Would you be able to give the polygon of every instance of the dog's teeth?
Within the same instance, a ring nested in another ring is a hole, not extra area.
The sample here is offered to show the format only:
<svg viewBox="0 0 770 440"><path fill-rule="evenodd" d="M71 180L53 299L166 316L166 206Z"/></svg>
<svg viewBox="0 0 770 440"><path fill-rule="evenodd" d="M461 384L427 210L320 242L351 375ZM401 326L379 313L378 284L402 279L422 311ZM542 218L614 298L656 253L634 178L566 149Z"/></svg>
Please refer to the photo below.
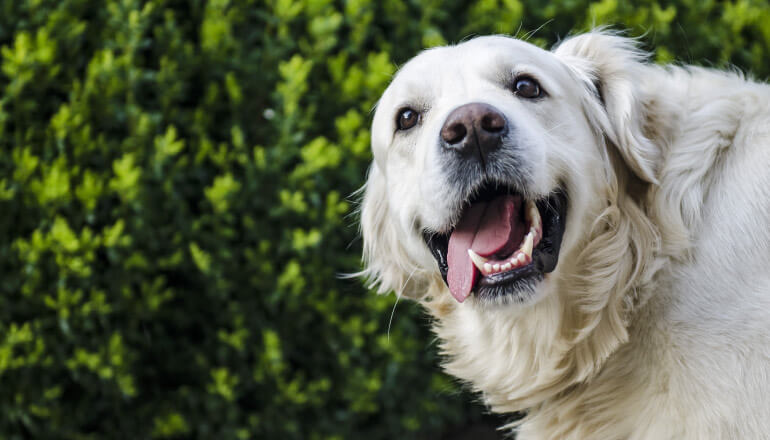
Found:
<svg viewBox="0 0 770 440"><path fill-rule="evenodd" d="M534 238L535 234L531 230L526 236L523 244L520 249L521 252L526 255L526 257L530 258L532 254Z"/></svg>
<svg viewBox="0 0 770 440"><path fill-rule="evenodd" d="M542 222L540 216L539 211L534 203L533 203L531 209L530 207L531 226L538 228L541 227Z"/></svg>
<svg viewBox="0 0 770 440"><path fill-rule="evenodd" d="M471 249L468 249L468 252L469 256L474 264L479 270L484 271L484 269L490 264L485 264L489 260L483 257L482 257L476 253Z"/></svg>
<svg viewBox="0 0 770 440"><path fill-rule="evenodd" d="M525 212L525 216L526 220L530 226L530 231L534 230L533 238L537 236L537 231L541 229L542 225L542 220L540 216L539 211L534 201L528 200L526 203Z"/></svg>
<svg viewBox="0 0 770 440"><path fill-rule="evenodd" d="M485 275L507 271L524 265L532 261L532 255L535 237L537 236L537 228L533 225L525 237L521 246L507 261L501 262L495 262L479 255L471 249L468 249L468 255L475 266Z"/></svg>

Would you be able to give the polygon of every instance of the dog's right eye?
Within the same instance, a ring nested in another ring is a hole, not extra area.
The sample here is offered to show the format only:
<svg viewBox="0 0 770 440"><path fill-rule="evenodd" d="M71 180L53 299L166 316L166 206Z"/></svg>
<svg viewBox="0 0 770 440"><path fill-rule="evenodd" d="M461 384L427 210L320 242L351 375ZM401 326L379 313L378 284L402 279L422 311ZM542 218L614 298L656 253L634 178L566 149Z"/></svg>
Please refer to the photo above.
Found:
<svg viewBox="0 0 770 440"><path fill-rule="evenodd" d="M418 112L410 108L405 108L400 110L397 116L397 122L396 120L398 130L407 130L415 126L418 122L420 116Z"/></svg>

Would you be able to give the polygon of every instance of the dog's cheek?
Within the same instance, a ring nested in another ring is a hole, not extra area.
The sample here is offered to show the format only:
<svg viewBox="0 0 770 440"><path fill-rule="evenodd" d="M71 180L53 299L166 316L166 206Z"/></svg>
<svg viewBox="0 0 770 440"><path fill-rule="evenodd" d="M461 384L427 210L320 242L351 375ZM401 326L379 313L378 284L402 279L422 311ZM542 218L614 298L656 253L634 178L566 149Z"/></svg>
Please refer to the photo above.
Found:
<svg viewBox="0 0 770 440"><path fill-rule="evenodd" d="M388 181L375 163L370 170L362 204L361 215L361 228L363 239L363 247L364 269L361 273L379 293L394 291L400 294L406 294L409 275L414 266L404 245L406 241L403 233L399 230L398 213L394 211L394 207L389 201L389 192Z"/></svg>

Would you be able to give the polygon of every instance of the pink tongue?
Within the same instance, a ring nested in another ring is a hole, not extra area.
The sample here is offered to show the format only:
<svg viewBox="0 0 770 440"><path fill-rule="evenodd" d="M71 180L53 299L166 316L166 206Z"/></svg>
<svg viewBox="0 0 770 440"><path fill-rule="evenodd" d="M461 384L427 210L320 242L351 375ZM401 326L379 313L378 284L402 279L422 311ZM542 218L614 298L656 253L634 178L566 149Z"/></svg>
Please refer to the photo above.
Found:
<svg viewBox="0 0 770 440"><path fill-rule="evenodd" d="M471 249L478 254L485 257L493 255L506 247L510 247L517 229L521 229L516 227L517 213L520 206L521 197L507 195L498 197L491 201L474 203L464 214L458 225L451 235L449 240L447 260L448 264L447 282L451 293L458 302L463 302L471 292L479 273L470 258L467 251Z"/></svg>

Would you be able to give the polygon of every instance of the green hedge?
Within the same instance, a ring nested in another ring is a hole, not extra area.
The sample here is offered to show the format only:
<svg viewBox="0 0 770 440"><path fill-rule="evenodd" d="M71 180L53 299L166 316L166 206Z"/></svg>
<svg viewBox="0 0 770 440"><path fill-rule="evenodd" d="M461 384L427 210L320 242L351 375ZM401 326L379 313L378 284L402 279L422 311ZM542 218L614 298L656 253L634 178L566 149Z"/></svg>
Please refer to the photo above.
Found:
<svg viewBox="0 0 770 440"><path fill-rule="evenodd" d="M367 166L370 111L398 65L422 48L480 33L520 33L542 27L530 40L546 47L570 32L601 23L619 23L657 50L657 60L739 65L762 77L770 73L770 14L767 1L643 1L634 6L618 0L559 0L545 5L533 0L424 1L238 0L0 0L0 439L43 438L92 439L192 438L351 439L427 438L480 419L481 409L435 368L439 361L426 319L414 305L399 303L391 320L395 299L368 293L359 281L343 280L336 275L359 269L354 190L362 184Z"/></svg>

